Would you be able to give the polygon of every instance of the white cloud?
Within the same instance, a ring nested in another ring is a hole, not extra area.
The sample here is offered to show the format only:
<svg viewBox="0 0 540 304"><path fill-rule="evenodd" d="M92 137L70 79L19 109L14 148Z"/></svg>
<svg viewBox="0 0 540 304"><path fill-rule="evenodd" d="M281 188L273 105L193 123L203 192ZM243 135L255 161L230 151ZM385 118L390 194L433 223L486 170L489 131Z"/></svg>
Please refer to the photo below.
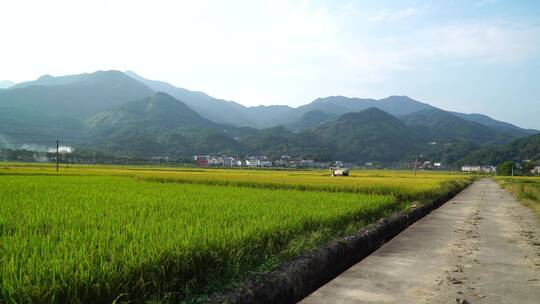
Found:
<svg viewBox="0 0 540 304"><path fill-rule="evenodd" d="M443 60L449 59L462 60L475 60L480 63L491 64L507 64L518 63L537 55L540 50L540 30L537 26L504 22L479 21L472 23L462 23L438 26L421 30L409 37L405 37L409 42L411 56L423 56L434 59Z"/></svg>
<svg viewBox="0 0 540 304"><path fill-rule="evenodd" d="M396 72L416 69L439 62L454 63L468 63L472 60L479 64L518 64L540 55L540 27L532 25L499 21L476 21L474 22L460 22L423 28L403 34L372 38L368 44L360 42L346 42L343 46L341 54L337 55L346 67L357 69L359 73L370 72L380 75L380 79L384 81L384 77Z"/></svg>
<svg viewBox="0 0 540 304"><path fill-rule="evenodd" d="M268 2L251 0L238 1L108 0L83 1L61 0L39 1L20 0L6 2L0 11L0 28L5 29L2 36L3 46L0 50L0 78L21 81L48 73L56 75L88 72L100 69L133 70L149 78L161 79L186 88L204 91L215 96L251 105L280 103L301 104L321 95L345 94L354 90L368 91L372 83L381 83L401 72L437 66L432 63L473 60L487 64L512 64L537 55L540 44L539 28L531 25L499 21L453 21L426 20L418 27L414 21L427 17L428 8L416 7L370 11L366 5L349 2L345 5L324 5L305 0L295 1L277 0Z"/></svg>
<svg viewBox="0 0 540 304"><path fill-rule="evenodd" d="M382 9L373 14L369 19L370 21L377 22L390 22L415 16L420 13L419 9L411 7L400 9Z"/></svg>

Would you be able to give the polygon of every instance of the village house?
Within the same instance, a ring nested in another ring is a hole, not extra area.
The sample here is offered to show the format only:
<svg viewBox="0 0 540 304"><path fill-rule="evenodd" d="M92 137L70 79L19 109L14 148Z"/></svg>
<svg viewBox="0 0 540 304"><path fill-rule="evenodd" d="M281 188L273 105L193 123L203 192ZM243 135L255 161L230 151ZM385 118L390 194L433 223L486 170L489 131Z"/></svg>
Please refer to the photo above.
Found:
<svg viewBox="0 0 540 304"><path fill-rule="evenodd" d="M496 171L496 167L491 165L476 166L466 165L467 166L462 166L461 170L462 172L477 173L495 173Z"/></svg>
<svg viewBox="0 0 540 304"><path fill-rule="evenodd" d="M219 166L227 167L240 166L241 164L242 163L238 164L237 160L233 157L227 156L211 156L208 155L204 156L194 156L194 158L195 162L198 167Z"/></svg>
<svg viewBox="0 0 540 304"><path fill-rule="evenodd" d="M194 158L195 162L198 167L208 167L209 163L208 158L209 160L209 156L194 156Z"/></svg>
<svg viewBox="0 0 540 304"><path fill-rule="evenodd" d="M267 156L249 156L245 161L245 165L249 167L270 167L272 166L272 162L265 157Z"/></svg>
<svg viewBox="0 0 540 304"><path fill-rule="evenodd" d="M231 157L225 156L227 157L223 157L223 166L228 167L236 166L235 158Z"/></svg>
<svg viewBox="0 0 540 304"><path fill-rule="evenodd" d="M540 166L536 166L531 170L531 174L536 175L540 175Z"/></svg>
<svg viewBox="0 0 540 304"><path fill-rule="evenodd" d="M223 158L218 156L218 157L213 156L208 159L208 165L211 166L223 166Z"/></svg>

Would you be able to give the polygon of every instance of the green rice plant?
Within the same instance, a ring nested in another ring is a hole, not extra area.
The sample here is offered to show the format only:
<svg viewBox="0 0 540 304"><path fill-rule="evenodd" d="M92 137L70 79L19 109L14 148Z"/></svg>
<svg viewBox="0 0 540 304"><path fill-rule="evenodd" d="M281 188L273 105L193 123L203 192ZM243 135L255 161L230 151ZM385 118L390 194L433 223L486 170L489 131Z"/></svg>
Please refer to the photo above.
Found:
<svg viewBox="0 0 540 304"><path fill-rule="evenodd" d="M410 172L394 171L354 171L348 178L331 178L326 170L307 171L167 168L99 166L75 166L56 172L54 167L28 164L21 166L11 164L0 169L0 302L15 303L70 303L123 301L140 302L150 299L185 299L235 284L248 271L271 269L282 261L396 212L407 209L411 204L436 199L463 188L471 180L467 177L456 174L422 172L415 176Z"/></svg>
<svg viewBox="0 0 540 304"><path fill-rule="evenodd" d="M325 229L335 232L353 222L369 223L400 209L392 196L238 188L199 185L147 183L124 177L83 176L0 176L0 294L3 301L23 303L110 302L119 297L133 301L175 293L187 295L223 278L238 276L248 270L255 269L288 249L288 244L306 235Z"/></svg>

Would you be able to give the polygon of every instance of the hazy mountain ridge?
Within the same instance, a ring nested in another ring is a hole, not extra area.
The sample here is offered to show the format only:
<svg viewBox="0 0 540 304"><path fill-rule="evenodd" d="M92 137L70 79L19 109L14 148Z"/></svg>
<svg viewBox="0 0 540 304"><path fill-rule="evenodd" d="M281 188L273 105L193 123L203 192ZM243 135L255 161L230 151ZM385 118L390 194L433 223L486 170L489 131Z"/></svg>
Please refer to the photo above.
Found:
<svg viewBox="0 0 540 304"><path fill-rule="evenodd" d="M376 161L392 163L413 159L420 153L451 162L463 157L483 145L502 144L534 132L478 114L467 114L448 112L404 96L392 96L379 100L334 96L322 98L297 108L285 106L269 106L247 107L234 102L217 99L203 93L175 87L165 82L148 80L130 72L126 74L116 71L99 71L94 73L54 77L46 75L34 81L22 83L6 90L0 91L0 133L6 141L37 141L41 137L49 139L66 137L77 144L119 154L164 155L180 155L188 157L194 154L222 153L236 155L256 153L277 157L284 154L330 160L337 159L352 161ZM427 144L433 141L441 143L436 146Z"/></svg>
<svg viewBox="0 0 540 304"><path fill-rule="evenodd" d="M516 137L515 135L506 133L497 129L491 128L476 122L466 120L450 112L434 108L422 110L399 117L402 120L410 127L414 128L428 140L437 141L470 141L480 145L497 144L507 143Z"/></svg>
<svg viewBox="0 0 540 304"><path fill-rule="evenodd" d="M350 112L358 112L370 108L375 107L395 116L402 116L423 110L437 108L406 96L391 96L379 100L373 99L352 98L343 96L332 96L319 98L308 104L303 105L296 108L281 105L246 107L236 102L214 98L204 93L176 87L165 82L149 80L129 71L125 73L156 91L163 91L184 102L204 117L217 123L222 123L239 126L247 126L262 129L280 125L284 125L294 131L304 130L328 121L331 117L336 118L343 114ZM468 114L452 112L460 118L502 131L516 137L525 136L537 133L539 131L520 128L511 124L495 120L485 115L479 114ZM326 115L319 115L319 120L315 117L304 117L305 114L312 111L322 112Z"/></svg>
<svg viewBox="0 0 540 304"><path fill-rule="evenodd" d="M197 91L191 91L183 88L177 87L165 82L147 79L142 77L131 71L127 71L126 74L127 75L151 88L155 92L163 92L168 94L179 100L181 100L188 106L197 112L202 116L217 123L222 123L231 124L239 126L250 126L254 124L243 113L246 107L232 101L228 101L211 97L205 93Z"/></svg>
<svg viewBox="0 0 540 304"><path fill-rule="evenodd" d="M365 110L369 108L377 108L386 112L394 116L406 115L420 110L434 108L433 106L414 100L406 96L391 96L380 100L372 99L353 98L341 96L331 96L329 97L319 98L309 104L298 107L298 110L302 113L313 110L320 110L336 114L344 114L350 112L357 112Z"/></svg>
<svg viewBox="0 0 540 304"><path fill-rule="evenodd" d="M44 76L33 82L26 82L0 92L0 106L39 111L48 115L56 115L60 113L66 116L82 119L86 118L129 101L148 96L154 93L147 86L118 71L99 71L94 73L59 77Z"/></svg>
<svg viewBox="0 0 540 304"><path fill-rule="evenodd" d="M469 121L476 122L486 126L491 127L498 130L503 131L509 134L517 136L524 136L531 135L539 133L539 130L521 128L509 123L496 120L486 115L482 114L475 113L467 114L455 112L450 112L460 117Z"/></svg>

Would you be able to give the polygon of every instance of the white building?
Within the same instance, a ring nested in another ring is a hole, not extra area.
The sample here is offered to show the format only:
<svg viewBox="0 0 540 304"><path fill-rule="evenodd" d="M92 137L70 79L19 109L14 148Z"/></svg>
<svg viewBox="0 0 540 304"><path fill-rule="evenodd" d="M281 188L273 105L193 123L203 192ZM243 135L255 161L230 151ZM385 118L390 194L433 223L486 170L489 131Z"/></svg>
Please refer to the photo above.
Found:
<svg viewBox="0 0 540 304"><path fill-rule="evenodd" d="M229 157L225 156L227 157L223 157L223 166L227 167L231 167L236 165L235 159L233 157Z"/></svg>
<svg viewBox="0 0 540 304"><path fill-rule="evenodd" d="M540 175L540 166L535 166L531 171L532 174L535 175Z"/></svg>
<svg viewBox="0 0 540 304"><path fill-rule="evenodd" d="M208 165L213 166L223 166L223 158L221 157L215 157L213 156L208 159Z"/></svg>
<svg viewBox="0 0 540 304"><path fill-rule="evenodd" d="M245 160L245 165L249 167L257 167L258 165L259 160L255 159L249 159Z"/></svg>
<svg viewBox="0 0 540 304"><path fill-rule="evenodd" d="M261 161L260 162L260 166L263 167L272 167L272 161L268 160L263 160Z"/></svg>
<svg viewBox="0 0 540 304"><path fill-rule="evenodd" d="M300 166L303 167L312 167L313 165L313 160L311 159L302 159L300 162Z"/></svg>
<svg viewBox="0 0 540 304"><path fill-rule="evenodd" d="M249 156L245 161L245 165L249 167L270 167L272 166L272 162L265 157L267 156Z"/></svg>
<svg viewBox="0 0 540 304"><path fill-rule="evenodd" d="M479 173L495 173L496 171L496 167L491 165L477 166L465 165L467 166L462 166L461 170L462 172Z"/></svg>

